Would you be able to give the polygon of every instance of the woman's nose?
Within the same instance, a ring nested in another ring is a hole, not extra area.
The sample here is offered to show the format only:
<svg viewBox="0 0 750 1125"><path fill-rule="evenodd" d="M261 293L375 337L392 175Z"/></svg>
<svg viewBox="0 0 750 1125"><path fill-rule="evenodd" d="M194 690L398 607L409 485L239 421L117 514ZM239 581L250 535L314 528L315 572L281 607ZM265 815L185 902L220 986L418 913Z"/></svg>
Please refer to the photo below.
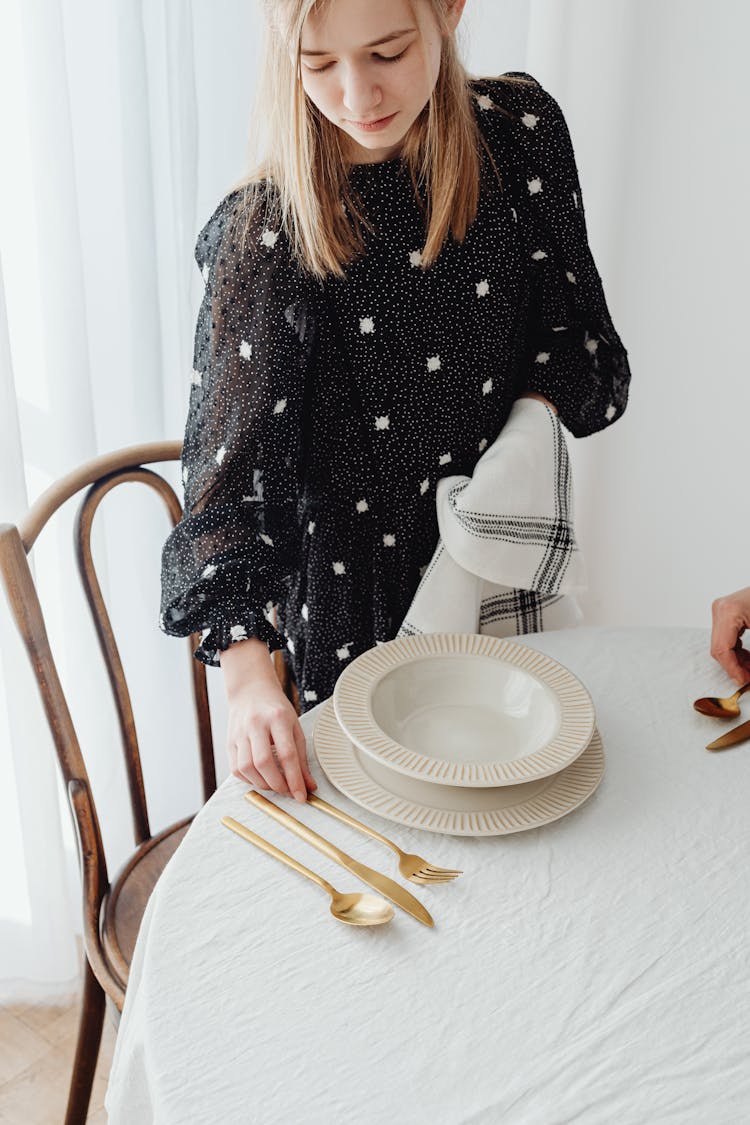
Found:
<svg viewBox="0 0 750 1125"><path fill-rule="evenodd" d="M367 119L371 113L382 101L382 93L379 86L373 83L367 74L352 67L344 74L342 93L343 104L354 120Z"/></svg>

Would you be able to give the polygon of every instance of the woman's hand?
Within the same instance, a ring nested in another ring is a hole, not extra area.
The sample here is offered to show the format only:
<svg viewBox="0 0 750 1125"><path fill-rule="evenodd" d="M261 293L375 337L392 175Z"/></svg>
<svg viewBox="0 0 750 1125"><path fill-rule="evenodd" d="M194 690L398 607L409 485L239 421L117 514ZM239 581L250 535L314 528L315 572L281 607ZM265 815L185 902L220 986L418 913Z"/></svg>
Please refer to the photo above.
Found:
<svg viewBox="0 0 750 1125"><path fill-rule="evenodd" d="M738 684L744 684L750 680L750 653L742 645L741 638L744 632L750 625L750 586L732 594L716 599L712 605L712 618L711 655Z"/></svg>
<svg viewBox="0 0 750 1125"><path fill-rule="evenodd" d="M277 678L265 643L254 639L236 643L220 654L229 705L227 746L230 768L234 776L247 780L258 788L269 790L302 802L306 800L308 791L318 787L308 767L304 733L292 705L285 695Z"/></svg>

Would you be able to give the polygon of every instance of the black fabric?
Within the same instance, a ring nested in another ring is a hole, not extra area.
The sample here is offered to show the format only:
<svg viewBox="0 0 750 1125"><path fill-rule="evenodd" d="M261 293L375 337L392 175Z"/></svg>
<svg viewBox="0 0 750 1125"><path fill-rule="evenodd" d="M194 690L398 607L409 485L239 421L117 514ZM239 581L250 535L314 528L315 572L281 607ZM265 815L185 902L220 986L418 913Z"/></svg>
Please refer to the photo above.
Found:
<svg viewBox="0 0 750 1125"><path fill-rule="evenodd" d="M300 271L272 218L259 218L248 245L242 246L234 224L241 217L239 190L223 199L199 236L195 256L207 284L196 327L194 366L183 456L186 513L163 547L161 628L174 636L203 631L196 658L212 665L232 642L254 635L284 651L299 684L303 710L328 696L341 669L357 654L396 635L439 537L434 498L437 479L457 473L470 475L481 453L498 435L518 395L537 390L557 406L562 422L576 437L591 434L616 420L625 409L629 377L627 354L612 324L587 239L582 199L569 134L558 105L540 86L473 80L470 93L480 126L503 182L500 190L485 156L479 212L462 245L449 240L431 268L419 266L425 223L400 160L353 167L352 180L374 225L366 255L346 269L346 277L321 283ZM278 629L268 619L276 606Z"/></svg>

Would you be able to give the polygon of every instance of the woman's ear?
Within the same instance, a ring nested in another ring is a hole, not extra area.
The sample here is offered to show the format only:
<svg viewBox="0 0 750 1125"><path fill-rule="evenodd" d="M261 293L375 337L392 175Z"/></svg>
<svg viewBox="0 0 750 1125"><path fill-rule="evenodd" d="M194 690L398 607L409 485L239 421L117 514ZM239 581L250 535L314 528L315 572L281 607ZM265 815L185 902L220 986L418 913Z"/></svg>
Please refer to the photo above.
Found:
<svg viewBox="0 0 750 1125"><path fill-rule="evenodd" d="M446 19L448 24L448 28L451 33L455 32L463 13L467 0L450 0L446 14Z"/></svg>

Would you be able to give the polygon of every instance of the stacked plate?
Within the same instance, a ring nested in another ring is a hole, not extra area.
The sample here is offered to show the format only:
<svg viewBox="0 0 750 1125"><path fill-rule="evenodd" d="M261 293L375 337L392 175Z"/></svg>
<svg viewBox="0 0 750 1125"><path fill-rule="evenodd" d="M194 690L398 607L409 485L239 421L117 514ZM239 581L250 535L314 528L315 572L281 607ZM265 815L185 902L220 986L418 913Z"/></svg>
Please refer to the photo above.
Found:
<svg viewBox="0 0 750 1125"><path fill-rule="evenodd" d="M500 835L533 828L565 816L595 791L604 771L604 753L591 698L581 682L557 661L523 644L480 634L427 634L384 642L355 659L338 678L333 698L321 709L313 736L318 761L333 785L361 806L390 820L427 830L462 836Z"/></svg>

